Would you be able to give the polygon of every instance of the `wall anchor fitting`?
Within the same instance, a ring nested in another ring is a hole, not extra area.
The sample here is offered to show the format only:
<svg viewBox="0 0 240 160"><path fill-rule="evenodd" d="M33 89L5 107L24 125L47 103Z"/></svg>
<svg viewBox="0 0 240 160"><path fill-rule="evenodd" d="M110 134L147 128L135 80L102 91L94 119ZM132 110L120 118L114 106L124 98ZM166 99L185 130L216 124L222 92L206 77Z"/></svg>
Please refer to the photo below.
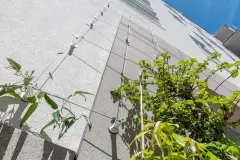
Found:
<svg viewBox="0 0 240 160"><path fill-rule="evenodd" d="M125 122L126 121L122 118L120 118L120 121L119 121L115 119L114 120L114 121L110 123L109 128L108 128L111 133L113 134L117 134L119 131L119 126L123 125L121 124Z"/></svg>

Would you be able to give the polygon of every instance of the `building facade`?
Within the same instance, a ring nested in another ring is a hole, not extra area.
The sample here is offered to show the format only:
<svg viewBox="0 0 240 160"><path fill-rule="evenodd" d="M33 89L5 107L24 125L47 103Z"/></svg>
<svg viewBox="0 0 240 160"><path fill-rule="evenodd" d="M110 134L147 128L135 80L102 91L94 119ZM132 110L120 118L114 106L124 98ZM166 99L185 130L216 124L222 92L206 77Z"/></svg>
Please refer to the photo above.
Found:
<svg viewBox="0 0 240 160"><path fill-rule="evenodd" d="M158 0L116 0L108 1L86 0L80 1L72 0L68 1L56 0L52 1L42 0L24 1L14 0L0 2L0 51L1 61L0 65L1 83L15 83L19 80L12 71L4 69L7 65L6 58L11 58L20 63L26 71L35 70L36 80L37 85L47 92L55 94L61 97L66 97L78 90L88 91L96 96L88 96L86 101L80 97L71 98L73 112L78 116L85 115L89 116L93 124L92 130L88 131L86 127L86 121L81 119L75 123L65 136L58 140L58 130L49 128L40 134L41 129L52 117L53 110L42 103L37 109L24 126L20 128L19 123L21 116L26 110L27 104L6 96L0 98L0 118L2 122L0 136L3 141L0 148L0 159L70 159L77 158L83 160L127 159L138 150L138 146L130 150L127 146L138 132L132 125L133 108L129 103L124 110L111 100L110 91L120 86L122 74L133 79L137 79L139 70L137 63L143 59L151 61L157 57L160 52L168 52L172 54L171 63L176 64L182 59L194 57L201 61L214 51L221 53L222 57L209 65L211 70L222 61L235 62L239 58L223 46L222 43L193 22L189 20L173 8L162 1ZM216 92L224 95L229 96L232 90L236 90L240 87L239 78L226 81ZM229 75L229 71L224 71L212 77L209 82L210 89L214 89L219 84ZM112 120L122 118L126 121L120 128L119 134L114 135L109 133L108 128ZM61 99L53 98L57 103L62 103ZM207 73L203 73L202 78L206 77ZM238 129L231 134L238 134Z"/></svg>
<svg viewBox="0 0 240 160"><path fill-rule="evenodd" d="M223 25L217 32L214 36L216 38L220 41L222 42L222 44L236 55L239 57L240 55L240 49L239 42L240 38L239 29L233 26L231 26Z"/></svg>

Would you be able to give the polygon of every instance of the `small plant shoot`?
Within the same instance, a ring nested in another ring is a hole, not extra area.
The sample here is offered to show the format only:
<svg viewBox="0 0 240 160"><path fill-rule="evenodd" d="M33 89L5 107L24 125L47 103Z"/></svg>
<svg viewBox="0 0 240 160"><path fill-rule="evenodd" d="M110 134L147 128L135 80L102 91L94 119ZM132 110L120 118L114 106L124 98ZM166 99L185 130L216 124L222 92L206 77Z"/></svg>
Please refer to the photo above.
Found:
<svg viewBox="0 0 240 160"><path fill-rule="evenodd" d="M5 68L11 69L15 71L15 75L21 77L22 81L14 84L10 84L0 85L0 96L4 96L6 95L11 96L21 101L25 102L29 104L24 115L22 117L20 123L20 127L22 127L36 110L41 102L49 106L53 111L52 115L53 119L49 122L42 128L41 132L47 128L51 126L54 128L59 127L59 140L69 130L71 126L73 126L75 122L81 118L85 119L88 125L89 129L91 129L92 125L91 121L86 115L82 115L78 118L71 110L71 105L69 102L70 98L74 97L79 95L83 97L86 102L87 96L85 95L94 95L88 92L80 91L76 91L71 95L66 98L62 98L56 95L51 94L45 91L38 87L34 81L34 71L28 72L23 72L21 65L16 62L10 58L6 58L10 66ZM60 105L55 102L52 97L60 99L64 102Z"/></svg>

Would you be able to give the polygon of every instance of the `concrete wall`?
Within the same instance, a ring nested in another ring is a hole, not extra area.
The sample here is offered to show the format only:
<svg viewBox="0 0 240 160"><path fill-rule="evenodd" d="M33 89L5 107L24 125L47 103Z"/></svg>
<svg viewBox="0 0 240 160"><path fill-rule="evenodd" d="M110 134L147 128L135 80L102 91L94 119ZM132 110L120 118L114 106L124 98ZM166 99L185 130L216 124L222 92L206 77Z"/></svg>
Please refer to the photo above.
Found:
<svg viewBox="0 0 240 160"><path fill-rule="evenodd" d="M84 29L80 36L87 32L88 26L85 24L92 20L96 13L100 14L99 9L105 5L107 1L87 0L79 1L75 0L65 1L58 0L50 1L45 0L41 1L34 0L30 1L12 0L14 1L1 1L0 8L0 43L0 75L1 73L0 84L7 82L14 83L20 79L13 75L14 71L6 70L7 62L5 58L9 57L20 63L25 71L35 70L36 80L39 87L48 92L62 97L66 97L78 90L87 91L96 94L109 53L108 51L95 46L87 42L86 40L99 45L104 48L110 50L116 31L116 27L111 27L102 21L106 21L114 25L118 25L121 16L113 11L109 10L105 12L104 16L100 17L103 20L95 23L94 30L89 31L86 35L84 40L80 42L74 51L72 56L67 56L70 48L70 43L74 37L80 30ZM41 138L50 139L55 143L68 148L72 150L77 151L82 135L86 123L84 119L79 120L74 125L62 139L58 140L58 134L59 130L46 129L46 135L39 134L40 130L46 123L52 119L52 114L53 110L45 103L41 103L33 115L21 129L33 133L37 133ZM10 97L1 97L0 102L2 105L0 110L1 114L0 119L16 128L19 128L19 120L22 114L26 111L27 103L19 102ZM88 96L87 102L79 96L70 100L77 104L85 107L91 109L94 98L94 96ZM72 109L77 117L83 114L88 115L90 112L73 104ZM63 102L58 99L54 99L58 104ZM53 74L53 79L49 78L49 72ZM98 33L105 35L106 39ZM56 54L61 52L64 54Z"/></svg>

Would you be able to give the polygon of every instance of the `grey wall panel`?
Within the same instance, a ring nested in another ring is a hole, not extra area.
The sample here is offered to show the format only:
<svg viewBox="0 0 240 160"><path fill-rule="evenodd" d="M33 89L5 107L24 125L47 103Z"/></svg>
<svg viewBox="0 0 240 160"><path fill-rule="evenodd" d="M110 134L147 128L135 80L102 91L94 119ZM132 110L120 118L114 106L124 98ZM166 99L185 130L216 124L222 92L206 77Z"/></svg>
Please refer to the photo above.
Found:
<svg viewBox="0 0 240 160"><path fill-rule="evenodd" d="M128 17L122 16L121 23L122 24L126 26L128 26L129 22L129 21Z"/></svg>
<svg viewBox="0 0 240 160"><path fill-rule="evenodd" d="M156 54L156 53L149 56L146 55L136 50L131 47L129 47L128 50L127 58L132 61L136 63L138 63L142 60L146 60L151 63L153 59L153 58Z"/></svg>
<svg viewBox="0 0 240 160"><path fill-rule="evenodd" d="M2 123L0 123L0 140L1 138L0 145L0 159L3 160L33 160L31 159L38 160L43 160L47 159L56 160L72 160L74 159L76 155L74 151L65 148L57 145L53 143L36 136L20 130L12 127Z"/></svg>
<svg viewBox="0 0 240 160"><path fill-rule="evenodd" d="M150 32L146 29L144 29L135 23L136 22L131 21L130 26L131 24L131 29L138 33L142 35L146 38L150 40L152 39Z"/></svg>
<svg viewBox="0 0 240 160"><path fill-rule="evenodd" d="M136 30L131 30L131 36L133 36L138 39L138 40L143 42L152 47L155 47L155 45L152 40L150 40L142 35L143 34L140 34L136 32L134 31Z"/></svg>
<svg viewBox="0 0 240 160"><path fill-rule="evenodd" d="M173 56L171 56L171 58L169 60L169 64L174 65L178 65L178 62L181 60Z"/></svg>
<svg viewBox="0 0 240 160"><path fill-rule="evenodd" d="M217 90L216 90L219 95L223 95L229 98L231 95L232 97L232 91L221 85Z"/></svg>
<svg viewBox="0 0 240 160"><path fill-rule="evenodd" d="M95 106L94 111L96 111L102 114L106 115L110 117L115 117L117 116L118 108L118 104L116 103L112 103L113 101L110 94L110 91L115 89L119 87L121 83L121 75L113 70L111 68L107 67L104 75L109 76L111 77L103 77L103 79L101 85L99 89L99 91L95 100ZM97 126L98 125L94 126L97 127Z"/></svg>
<svg viewBox="0 0 240 160"><path fill-rule="evenodd" d="M126 48L126 44L125 41L123 41L119 39L118 38L117 36L112 47L111 53L112 52L119 55L120 56L124 57L125 52Z"/></svg>
<svg viewBox="0 0 240 160"><path fill-rule="evenodd" d="M134 80L138 80L139 78L139 68L140 70L139 66L131 62L127 61L126 64L125 76L129 78Z"/></svg>
<svg viewBox="0 0 240 160"><path fill-rule="evenodd" d="M182 52L183 51L178 50L180 54L181 59L188 60L186 59L192 58L190 56Z"/></svg>
<svg viewBox="0 0 240 160"><path fill-rule="evenodd" d="M232 91L240 90L240 88L235 85L232 83L228 81L224 82L223 85L227 88Z"/></svg>
<svg viewBox="0 0 240 160"><path fill-rule="evenodd" d="M109 60L107 64L108 67L110 68L114 71L118 73L121 73L123 69L124 58L112 53L109 58ZM111 74L110 76L112 76Z"/></svg>
<svg viewBox="0 0 240 160"><path fill-rule="evenodd" d="M165 50L169 52L171 54L179 58L179 59L183 59L182 58L177 48L174 47L167 42L161 38L157 36L155 36L156 38L157 43L159 46L160 47Z"/></svg>
<svg viewBox="0 0 240 160"><path fill-rule="evenodd" d="M128 25L125 25L121 23L119 25L119 30L123 30L122 31L127 33L129 29L128 30Z"/></svg>
<svg viewBox="0 0 240 160"><path fill-rule="evenodd" d="M216 88L219 84L219 83L211 79L208 79L208 85L209 89L213 90L212 91L216 89Z"/></svg>
<svg viewBox="0 0 240 160"><path fill-rule="evenodd" d="M112 160L112 156L110 151L110 153L108 153L104 150L103 150L98 147L94 145L95 143L96 142L92 143L88 141L84 140L83 139L82 146L81 150L79 154L79 158L77 159L82 160Z"/></svg>
<svg viewBox="0 0 240 160"><path fill-rule="evenodd" d="M123 140L119 134L112 134L108 131L108 127L111 121L112 120L104 118L94 113L91 115L93 116L92 120L95 124L99 125L92 128L91 132L86 132L86 136L83 140L82 146L79 155L78 159L81 160L116 160L120 159L121 160L125 160L129 159L129 151L126 145Z"/></svg>
<svg viewBox="0 0 240 160"><path fill-rule="evenodd" d="M120 40L124 42L125 42L125 38L127 37L127 31L126 33L127 29L126 31L124 30L118 30L116 37ZM123 26L123 25L122 24L122 26Z"/></svg>
<svg viewBox="0 0 240 160"><path fill-rule="evenodd" d="M130 38L130 46L131 46L138 49L141 53L142 52L147 55L151 56L153 59L155 54L156 55L155 47L154 49L152 46L150 46L136 38L132 36Z"/></svg>

